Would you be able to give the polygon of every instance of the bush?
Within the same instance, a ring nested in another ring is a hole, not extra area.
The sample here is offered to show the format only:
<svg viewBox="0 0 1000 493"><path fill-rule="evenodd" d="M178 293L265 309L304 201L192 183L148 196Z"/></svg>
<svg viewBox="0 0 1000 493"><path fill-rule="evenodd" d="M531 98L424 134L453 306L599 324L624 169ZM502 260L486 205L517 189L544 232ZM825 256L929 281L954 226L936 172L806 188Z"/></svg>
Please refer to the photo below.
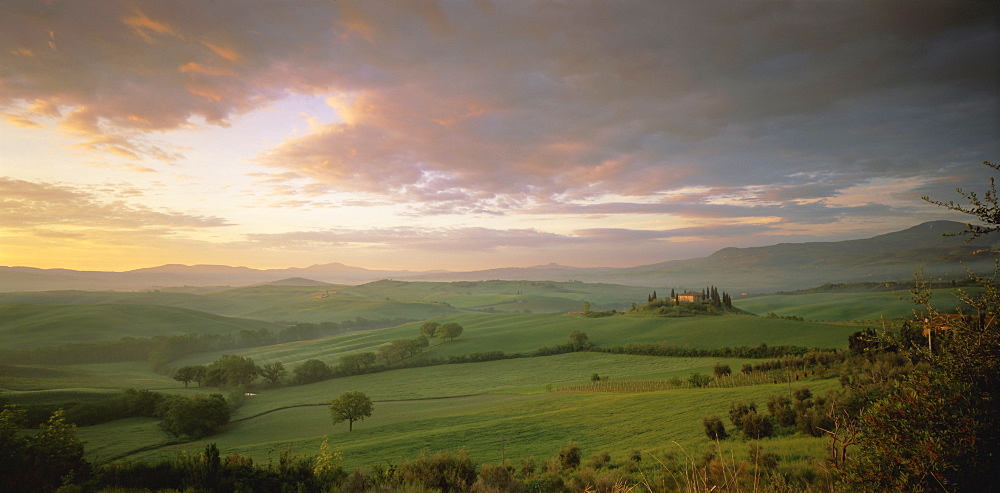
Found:
<svg viewBox="0 0 1000 493"><path fill-rule="evenodd" d="M477 464L470 459L466 451L462 448L456 455L446 452L438 452L430 456L423 454L415 460L408 460L399 466L399 476L405 484L417 484L429 489L437 489L444 492L455 491L468 491L477 479Z"/></svg>
<svg viewBox="0 0 1000 493"><path fill-rule="evenodd" d="M752 412L756 412L756 408L755 403L751 402L748 404L742 401L738 402L732 402L730 406L729 413L730 419L736 428L741 429L743 428L743 420L746 415Z"/></svg>
<svg viewBox="0 0 1000 493"><path fill-rule="evenodd" d="M607 466L611 461L610 453L606 451L603 451L591 457L589 466L593 469L597 470Z"/></svg>
<svg viewBox="0 0 1000 493"><path fill-rule="evenodd" d="M784 427L794 426L796 423L796 413L792 408L791 403L788 398L779 394L770 396L767 405L768 410L775 419L778 425Z"/></svg>
<svg viewBox="0 0 1000 493"><path fill-rule="evenodd" d="M518 482L513 473L508 467L501 465L492 465L484 464L480 472L476 481L472 486L471 491L474 493L480 493L509 492L511 493L524 491L524 487Z"/></svg>
<svg viewBox="0 0 1000 493"><path fill-rule="evenodd" d="M746 437L752 439L758 439L772 436L773 432L773 425L770 416L759 414L755 411L751 411L742 417L742 430Z"/></svg>
<svg viewBox="0 0 1000 493"><path fill-rule="evenodd" d="M724 365L716 363L713 368L714 374L716 378L718 378L731 375L732 371L729 365Z"/></svg>
<svg viewBox="0 0 1000 493"><path fill-rule="evenodd" d="M812 398L812 393L808 387L804 387L796 390L793 395L796 401L805 401Z"/></svg>
<svg viewBox="0 0 1000 493"><path fill-rule="evenodd" d="M704 418L703 423L706 435L711 440L721 440L726 439L728 435L725 429L725 426L721 419L717 416L715 415Z"/></svg>
<svg viewBox="0 0 1000 493"><path fill-rule="evenodd" d="M176 436L186 436L196 439L203 437L213 432L216 428L229 422L230 416L229 406L221 394L213 394L209 396L199 395L190 398L180 397L175 397L166 402L167 409L164 415L163 421L160 425L162 429Z"/></svg>
<svg viewBox="0 0 1000 493"><path fill-rule="evenodd" d="M699 373L695 373L690 375L688 382L694 387L703 387L709 384L713 380L711 376L705 375Z"/></svg>
<svg viewBox="0 0 1000 493"><path fill-rule="evenodd" d="M827 430L834 430L835 424L830 416L825 414L822 409L810 408L797 416L796 421L798 428L802 433L817 437L827 436Z"/></svg>
<svg viewBox="0 0 1000 493"><path fill-rule="evenodd" d="M564 448L560 450L558 455L559 463L564 470L577 468L581 462L581 450L579 446L573 442L569 442Z"/></svg>

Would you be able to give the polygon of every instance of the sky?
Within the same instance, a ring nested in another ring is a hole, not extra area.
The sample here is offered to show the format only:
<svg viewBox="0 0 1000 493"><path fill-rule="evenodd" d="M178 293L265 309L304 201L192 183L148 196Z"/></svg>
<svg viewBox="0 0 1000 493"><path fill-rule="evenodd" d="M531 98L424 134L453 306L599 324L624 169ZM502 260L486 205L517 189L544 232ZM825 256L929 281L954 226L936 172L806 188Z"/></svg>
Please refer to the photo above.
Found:
<svg viewBox="0 0 1000 493"><path fill-rule="evenodd" d="M0 265L119 271L171 263L280 268L337 262L371 269L466 270L554 263L584 267L625 267L708 255L722 247L864 238L938 219L971 220L920 199L961 200L955 189L982 192L991 174L982 161L1000 161L1000 11L998 2L694 0L650 1L285 0L143 1L2 0L0 9Z"/></svg>

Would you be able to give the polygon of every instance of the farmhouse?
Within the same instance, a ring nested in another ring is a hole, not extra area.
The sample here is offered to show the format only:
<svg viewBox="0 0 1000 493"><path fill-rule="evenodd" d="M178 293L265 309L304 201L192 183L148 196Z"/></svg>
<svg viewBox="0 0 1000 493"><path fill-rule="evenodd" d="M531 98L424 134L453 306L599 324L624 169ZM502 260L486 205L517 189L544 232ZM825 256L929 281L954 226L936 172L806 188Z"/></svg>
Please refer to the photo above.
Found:
<svg viewBox="0 0 1000 493"><path fill-rule="evenodd" d="M702 293L693 291L688 291L681 293L677 294L677 303L689 303L702 302L706 301L706 297Z"/></svg>

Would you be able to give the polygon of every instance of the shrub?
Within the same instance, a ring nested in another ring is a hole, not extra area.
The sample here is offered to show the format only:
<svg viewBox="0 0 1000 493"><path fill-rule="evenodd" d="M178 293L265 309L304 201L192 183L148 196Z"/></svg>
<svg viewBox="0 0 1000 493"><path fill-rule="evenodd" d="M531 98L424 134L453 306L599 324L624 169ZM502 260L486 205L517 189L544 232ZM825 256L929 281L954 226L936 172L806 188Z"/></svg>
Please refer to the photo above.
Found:
<svg viewBox="0 0 1000 493"><path fill-rule="evenodd" d="M572 442L568 442L566 446L560 450L558 455L559 463L564 470L577 468L581 462L581 450L579 446Z"/></svg>
<svg viewBox="0 0 1000 493"><path fill-rule="evenodd" d="M743 428L743 420L746 415L752 412L756 412L756 407L753 402L747 403L741 401L739 402L732 402L730 406L729 413L730 419L736 428L741 429Z"/></svg>
<svg viewBox="0 0 1000 493"><path fill-rule="evenodd" d="M768 410L775 419L778 425L784 427L794 426L796 423L796 413L792 408L791 403L788 398L779 394L770 396L767 405Z"/></svg>
<svg viewBox="0 0 1000 493"><path fill-rule="evenodd" d="M448 452L438 452L430 456L423 454L415 460L409 460L399 465L399 476L407 484L416 484L429 488L437 489L444 492L453 491L468 491L477 479L477 464L471 460L465 450L461 449L454 455Z"/></svg>
<svg viewBox="0 0 1000 493"><path fill-rule="evenodd" d="M516 492L521 492L525 490L523 486L518 482L510 468L502 465L494 465L484 464L480 472L476 481L472 486L471 490L473 493Z"/></svg>
<svg viewBox="0 0 1000 493"><path fill-rule="evenodd" d="M752 439L758 439L772 436L773 432L773 425L770 416L759 414L755 411L751 411L742 417L742 430L746 437Z"/></svg>
<svg viewBox="0 0 1000 493"><path fill-rule="evenodd" d="M641 462L642 458L642 453L638 450L634 450L630 453L629 458L630 462L637 464Z"/></svg>
<svg viewBox="0 0 1000 493"><path fill-rule="evenodd" d="M609 452L603 451L591 457L590 462L590 467L595 470L601 469L606 466L611 462L611 458Z"/></svg>
<svg viewBox="0 0 1000 493"><path fill-rule="evenodd" d="M709 384L713 380L712 377L698 373L690 374L688 381L693 387L703 387Z"/></svg>
<svg viewBox="0 0 1000 493"><path fill-rule="evenodd" d="M715 415L704 418L703 423L706 435L711 440L721 440L726 439L728 435L725 429L725 426L722 421L718 416Z"/></svg>
<svg viewBox="0 0 1000 493"><path fill-rule="evenodd" d="M805 401L812 398L812 393L808 387L804 387L795 391L793 395L796 401Z"/></svg>
<svg viewBox="0 0 1000 493"><path fill-rule="evenodd" d="M211 433L218 427L229 422L230 416L230 410L228 404L221 394L213 394L209 396L199 395L190 398L180 397L174 397L167 402L167 409L163 421L160 425L164 430L177 436L187 436L195 439L203 437Z"/></svg>
<svg viewBox="0 0 1000 493"><path fill-rule="evenodd" d="M732 371L729 365L724 365L716 363L713 368L714 374L716 378L718 378L731 375Z"/></svg>

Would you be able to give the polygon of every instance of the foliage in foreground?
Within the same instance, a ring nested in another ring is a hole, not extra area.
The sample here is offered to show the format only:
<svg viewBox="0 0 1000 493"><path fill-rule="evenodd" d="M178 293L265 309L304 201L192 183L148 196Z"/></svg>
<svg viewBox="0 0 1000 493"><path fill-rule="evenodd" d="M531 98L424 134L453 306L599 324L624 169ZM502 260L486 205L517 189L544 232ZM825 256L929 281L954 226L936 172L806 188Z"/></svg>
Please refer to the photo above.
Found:
<svg viewBox="0 0 1000 493"><path fill-rule="evenodd" d="M265 464L237 454L224 455L211 443L199 454L184 453L156 462L134 462L111 464L86 469L66 482L83 491L160 491L165 490L231 492L240 491L273 492L295 491L306 492L527 492L531 491L554 492L702 491L739 492L760 491L757 486L771 485L769 491L829 491L830 478L801 470L780 468L777 455L760 447L751 447L748 457L738 460L713 447L692 457L684 451L657 454L635 452L616 459L604 450L589 456L577 444L569 443L549 459L529 458L495 464L478 464L462 449L455 451L424 452L415 458L377 464L367 469L345 470L339 450L331 451L325 441L317 458L294 457L286 448L276 447Z"/></svg>
<svg viewBox="0 0 1000 493"><path fill-rule="evenodd" d="M925 285L919 279L913 293L919 306L916 322L923 332L894 334L888 333L876 334L863 344L866 353L857 358L857 368L844 376L846 388L856 396L854 405L860 404L859 420L838 419L831 437L842 451L836 458L844 473L842 485L857 491L884 491L903 488L909 491L985 491L994 489L996 471L1000 464L1000 380L1000 286L995 272L993 278L975 278L983 288L982 294L964 299L970 308L961 314L941 314L934 311ZM899 361L896 365L883 364L889 360ZM849 452L851 445L857 445L854 453Z"/></svg>

